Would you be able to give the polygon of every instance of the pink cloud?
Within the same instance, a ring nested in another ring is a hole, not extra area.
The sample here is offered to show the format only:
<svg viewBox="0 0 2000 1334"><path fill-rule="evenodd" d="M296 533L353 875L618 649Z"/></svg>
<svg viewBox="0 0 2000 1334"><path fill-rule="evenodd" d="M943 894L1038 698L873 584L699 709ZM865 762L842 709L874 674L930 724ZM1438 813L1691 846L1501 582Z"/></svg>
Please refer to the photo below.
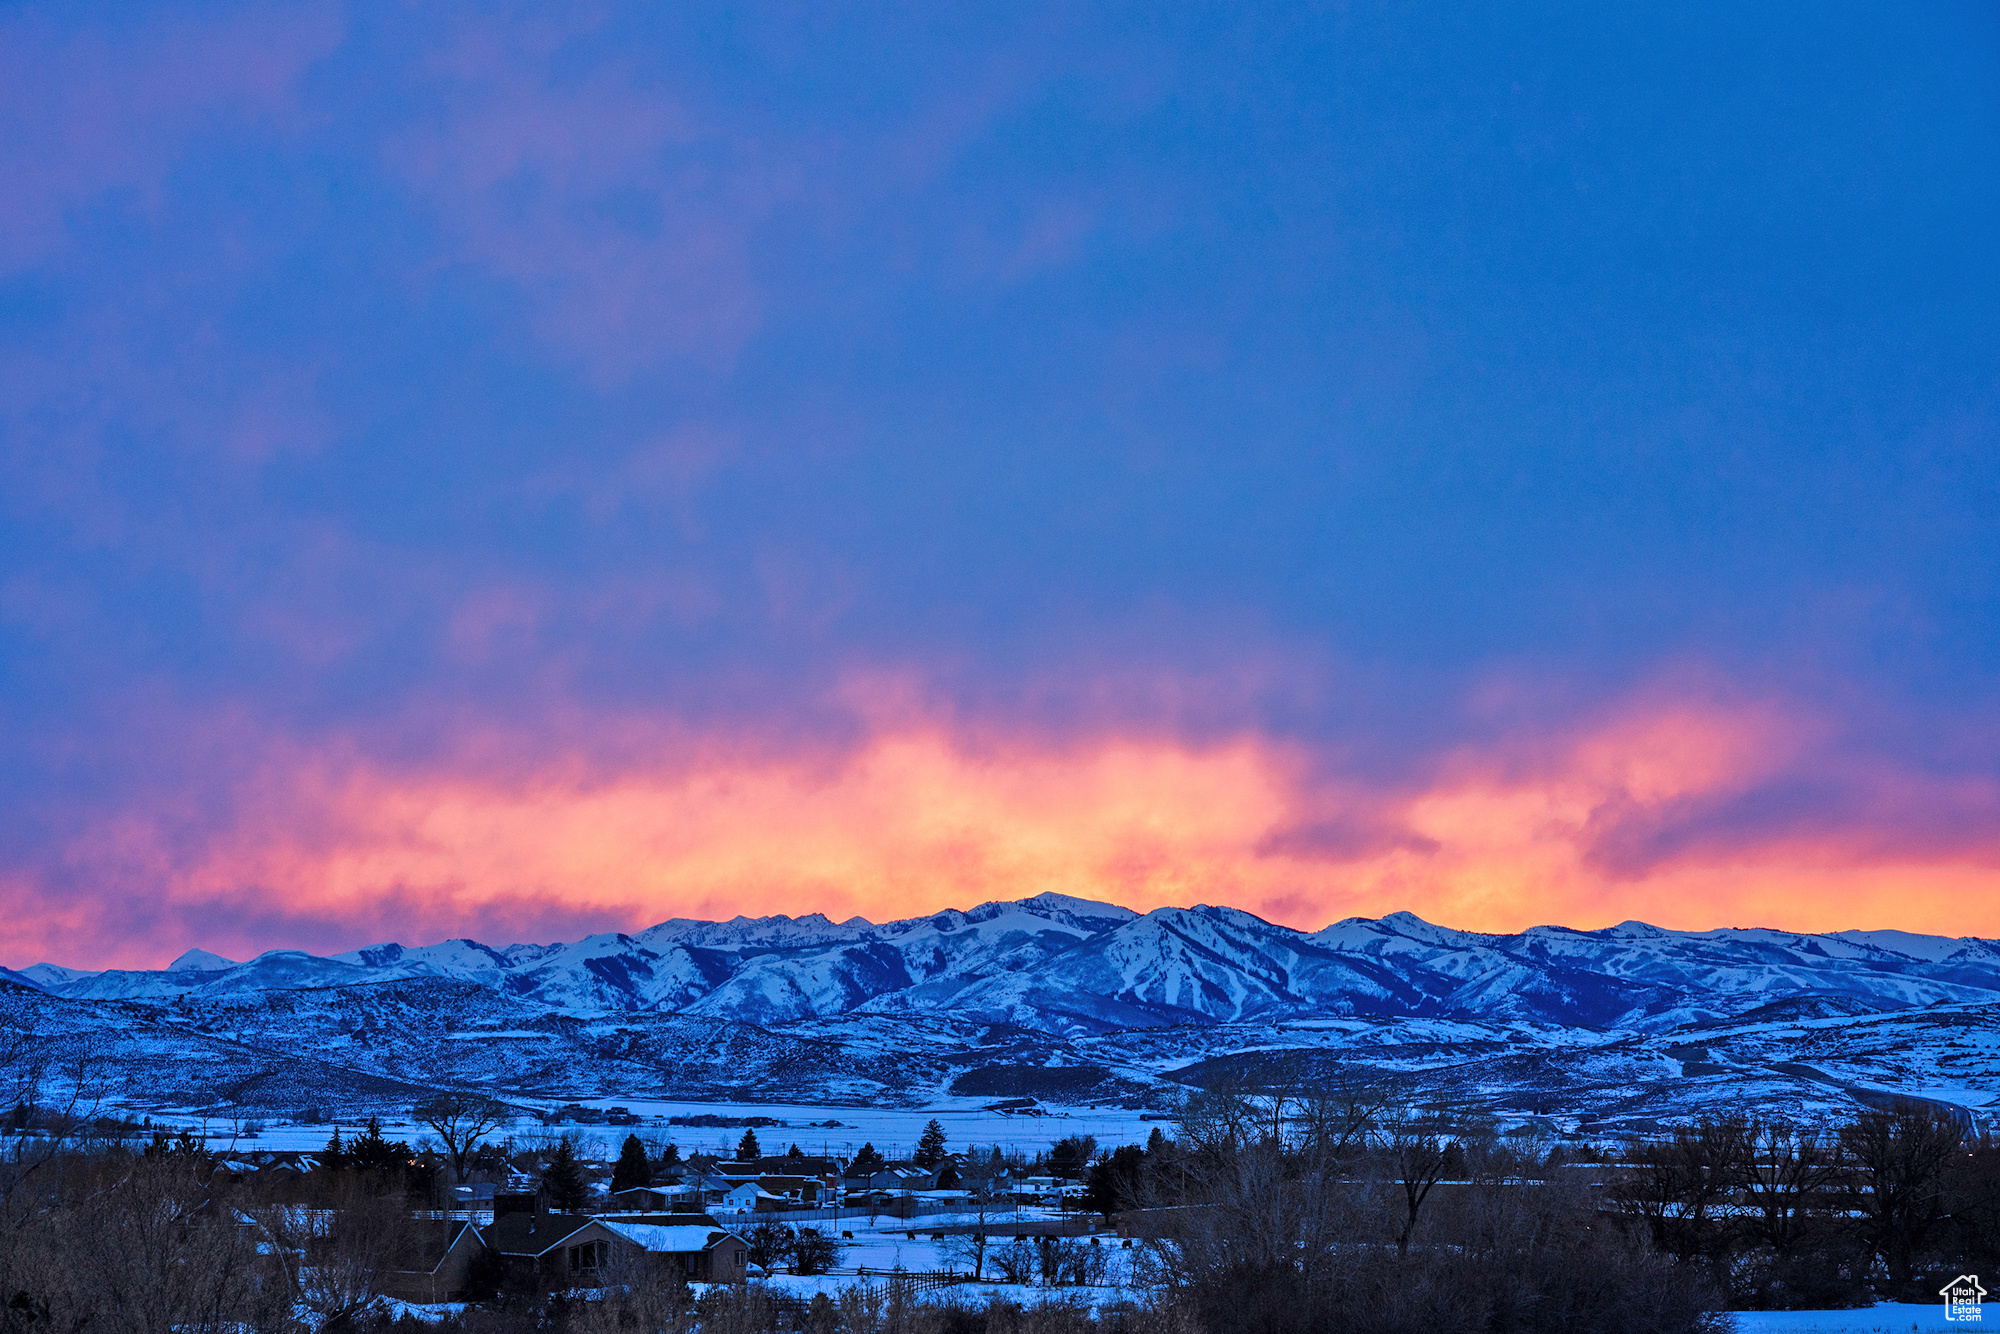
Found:
<svg viewBox="0 0 2000 1334"><path fill-rule="evenodd" d="M417 941L498 929L565 935L686 915L820 911L886 918L1053 890L1132 906L1228 902L1302 928L1406 908L1454 926L1507 931L1550 920L1589 928L1635 916L1674 928L1756 923L1811 931L1882 925L1937 932L2000 934L2000 840L1976 831L1927 842L1822 826L1685 838L1641 867L1607 867L1599 854L1607 820L1669 819L1687 803L1747 794L1820 758L1821 723L1765 701L1651 689L1571 723L1448 752L1430 772L1400 784L1334 774L1304 746L1243 729L1198 740L1135 723L1060 733L940 712L908 678L856 678L841 693L847 733L811 743L787 732L570 710L537 738L476 724L448 733L441 749L403 761L370 754L353 740L275 741L241 720L216 729L201 749L224 755L232 735L248 748L220 807L169 801L104 817L73 842L60 866L14 872L0 951L21 964L46 953L71 962L158 963L192 942L236 954L278 945L355 946L386 933ZM1857 783L1894 794L1884 817L1926 783L1911 774L1857 771ZM137 899L149 906L122 925L112 906Z"/></svg>

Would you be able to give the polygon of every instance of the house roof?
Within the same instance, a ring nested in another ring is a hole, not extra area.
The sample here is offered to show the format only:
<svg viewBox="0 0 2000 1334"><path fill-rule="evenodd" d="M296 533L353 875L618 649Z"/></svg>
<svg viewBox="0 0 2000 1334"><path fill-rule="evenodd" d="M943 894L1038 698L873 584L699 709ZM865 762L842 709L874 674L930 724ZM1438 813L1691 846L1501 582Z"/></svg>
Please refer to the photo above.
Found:
<svg viewBox="0 0 2000 1334"><path fill-rule="evenodd" d="M485 1237L488 1244L503 1254L540 1256L596 1221L590 1216L523 1213L504 1214L485 1229Z"/></svg>
<svg viewBox="0 0 2000 1334"><path fill-rule="evenodd" d="M823 1175L840 1171L841 1167L840 1161L834 1157L819 1155L807 1155L796 1157L785 1155L766 1155L754 1160L754 1166L760 1174L794 1174Z"/></svg>
<svg viewBox="0 0 2000 1334"><path fill-rule="evenodd" d="M699 1225L668 1225L606 1221L602 1224L606 1229L652 1253L669 1254L706 1251L726 1240L742 1241L741 1237L732 1232Z"/></svg>
<svg viewBox="0 0 2000 1334"><path fill-rule="evenodd" d="M468 1231L476 1241L484 1239L479 1229L470 1223L458 1222L441 1232L425 1229L431 1235L401 1255L399 1268L407 1272L434 1273Z"/></svg>

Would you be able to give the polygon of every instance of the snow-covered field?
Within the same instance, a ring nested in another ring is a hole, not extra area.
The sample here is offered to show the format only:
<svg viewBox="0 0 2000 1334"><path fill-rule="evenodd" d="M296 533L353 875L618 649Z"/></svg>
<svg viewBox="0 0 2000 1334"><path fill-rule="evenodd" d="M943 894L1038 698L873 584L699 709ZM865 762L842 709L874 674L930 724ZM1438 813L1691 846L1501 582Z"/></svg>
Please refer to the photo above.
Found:
<svg viewBox="0 0 2000 1334"><path fill-rule="evenodd" d="M587 1156L613 1156L627 1134L676 1143L682 1152L733 1154L744 1129L666 1125L671 1117L713 1116L727 1119L770 1118L787 1124L755 1129L760 1142L770 1151L781 1151L795 1143L808 1152L848 1155L868 1142L889 1157L909 1156L929 1119L939 1120L953 1149L994 1146L1032 1154L1069 1135L1089 1135L1106 1147L1143 1142L1159 1122L1143 1120L1141 1112L1109 1107L1042 1107L1039 1115L1009 1115L958 1099L917 1107L861 1107L782 1103L704 1103L659 1100L602 1098L583 1101L585 1106L622 1106L643 1119L639 1126L545 1124L532 1118L519 1118L497 1134L532 1144L567 1132L584 1144ZM231 1121L195 1115L157 1114L154 1121L203 1133L214 1150L259 1151L318 1150L334 1132L334 1123L264 1124L255 1138L245 1138ZM428 1128L404 1118L382 1118L384 1135L414 1142L429 1134ZM343 1136L352 1136L356 1123L350 1119L341 1126Z"/></svg>
<svg viewBox="0 0 2000 1334"><path fill-rule="evenodd" d="M1737 1334L1901 1334L1913 1330L1945 1330L1974 1331L1984 1328L2000 1328L2000 1310L1992 1321L1968 1322L1946 1322L1943 1301L1931 1305L1886 1303L1865 1309L1834 1311L1744 1312L1735 1314Z"/></svg>
<svg viewBox="0 0 2000 1334"><path fill-rule="evenodd" d="M892 1158L913 1150L926 1122L935 1117L943 1127L950 1147L961 1150L973 1145L1019 1149L1031 1153L1069 1135L1091 1135L1103 1146L1142 1142L1158 1122L1146 1122L1141 1111L1102 1106L1041 1105L1038 1115L1013 1115L989 1109L990 1099L948 1099L916 1107L863 1107L774 1103L695 1103L674 1101L595 1099L596 1106L622 1105L644 1118L709 1115L731 1118L768 1117L789 1123L783 1128L758 1129L759 1142L781 1149L794 1142L812 1153L829 1149L837 1155L869 1143ZM641 1133L674 1139L684 1150L734 1148L743 1130L664 1126L647 1128ZM596 1134L627 1134L614 1128L589 1128ZM823 1125L828 1120L841 1122L837 1128Z"/></svg>

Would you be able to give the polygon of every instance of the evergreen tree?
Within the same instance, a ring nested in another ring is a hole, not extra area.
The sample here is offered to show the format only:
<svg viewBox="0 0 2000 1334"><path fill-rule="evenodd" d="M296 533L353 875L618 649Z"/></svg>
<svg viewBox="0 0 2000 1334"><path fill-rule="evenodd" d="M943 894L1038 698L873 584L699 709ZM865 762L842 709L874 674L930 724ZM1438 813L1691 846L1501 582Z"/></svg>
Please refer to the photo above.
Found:
<svg viewBox="0 0 2000 1334"><path fill-rule="evenodd" d="M623 1144L611 1177L611 1190L614 1192L651 1185L650 1167L644 1146L635 1133L627 1137Z"/></svg>
<svg viewBox="0 0 2000 1334"><path fill-rule="evenodd" d="M400 1171L408 1165L411 1155L409 1145L402 1141L390 1141L383 1135L378 1117L371 1116L364 1135L356 1138L349 1144L347 1156L350 1165L359 1170L386 1173Z"/></svg>
<svg viewBox="0 0 2000 1334"><path fill-rule="evenodd" d="M802 1159L806 1156L797 1144L793 1143L788 1150L786 1156L789 1159L797 1160Z"/></svg>
<svg viewBox="0 0 2000 1334"><path fill-rule="evenodd" d="M851 1164L851 1168L855 1173L866 1175L880 1170L886 1161L871 1143L864 1143Z"/></svg>
<svg viewBox="0 0 2000 1334"><path fill-rule="evenodd" d="M662 1170L677 1166L680 1162L680 1152L676 1143L668 1143L661 1154L659 1161Z"/></svg>
<svg viewBox="0 0 2000 1334"><path fill-rule="evenodd" d="M554 1147L542 1174L542 1186L548 1193L551 1201L560 1211L580 1208L588 1197L584 1172L570 1137L565 1134Z"/></svg>
<svg viewBox="0 0 2000 1334"><path fill-rule="evenodd" d="M946 1158L946 1135L939 1121L933 1118L927 1124L920 1138L914 1161L917 1165L928 1168L936 1166Z"/></svg>
<svg viewBox="0 0 2000 1334"><path fill-rule="evenodd" d="M339 1127L336 1125L330 1138L320 1157L320 1167L337 1172L351 1166L350 1158L341 1138Z"/></svg>
<svg viewBox="0 0 2000 1334"><path fill-rule="evenodd" d="M753 1129L746 1129L740 1141L736 1151L736 1157L738 1161L755 1161L761 1154L760 1145Z"/></svg>

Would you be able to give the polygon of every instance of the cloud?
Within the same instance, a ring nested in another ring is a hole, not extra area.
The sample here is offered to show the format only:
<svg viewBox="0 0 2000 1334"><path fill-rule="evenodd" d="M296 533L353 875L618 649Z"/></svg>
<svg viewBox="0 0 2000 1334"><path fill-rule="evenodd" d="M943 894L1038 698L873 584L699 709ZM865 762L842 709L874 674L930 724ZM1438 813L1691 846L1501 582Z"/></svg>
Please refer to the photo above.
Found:
<svg viewBox="0 0 2000 1334"><path fill-rule="evenodd" d="M748 261L751 232L788 188L791 173L693 111L679 94L621 60L578 54L589 28L469 18L432 40L425 73L437 92L435 114L397 133L387 149L391 165L438 219L449 256L484 267L528 296L539 336L604 384L678 360L710 370L724 369L759 324L761 301Z"/></svg>
<svg viewBox="0 0 2000 1334"><path fill-rule="evenodd" d="M70 212L116 191L130 194L142 210L153 207L190 134L269 119L293 112L299 75L338 44L342 32L337 10L326 4L220 9L208 6L149 16L122 26L95 24L63 29L44 11L17 7L0 19L0 122L9 126L0 148L0 272L43 263L66 247Z"/></svg>
<svg viewBox="0 0 2000 1334"><path fill-rule="evenodd" d="M1807 930L1886 925L1952 934L2000 933L1991 893L2000 847L1978 838L1926 845L1792 822L1768 834L1662 836L1692 809L1711 811L1825 759L1823 726L1765 702L1641 693L1572 726L1445 753L1421 781L1398 786L1330 776L1305 746L1249 732L1195 742L1138 727L1062 736L943 717L914 695L849 686L853 740L803 743L772 735L579 717L574 744L558 758L495 733L462 733L448 754L398 764L370 758L351 742L268 747L210 828L190 829L191 809L107 819L71 847L62 893L15 874L2 949L19 963L45 953L72 962L156 963L194 942L234 955L279 945L346 949L386 935L407 940L635 928L671 916L822 912L884 919L1050 890L1145 908L1201 902L1231 903L1301 928L1404 908L1456 927L1501 931L1549 921L1592 928L1633 917L1681 928L1758 924ZM1918 780L1855 769L1845 781L1894 793ZM149 908L121 922L107 913L146 884ZM1656 846L1638 859L1618 849L1634 825ZM620 739L592 755L590 728Z"/></svg>

